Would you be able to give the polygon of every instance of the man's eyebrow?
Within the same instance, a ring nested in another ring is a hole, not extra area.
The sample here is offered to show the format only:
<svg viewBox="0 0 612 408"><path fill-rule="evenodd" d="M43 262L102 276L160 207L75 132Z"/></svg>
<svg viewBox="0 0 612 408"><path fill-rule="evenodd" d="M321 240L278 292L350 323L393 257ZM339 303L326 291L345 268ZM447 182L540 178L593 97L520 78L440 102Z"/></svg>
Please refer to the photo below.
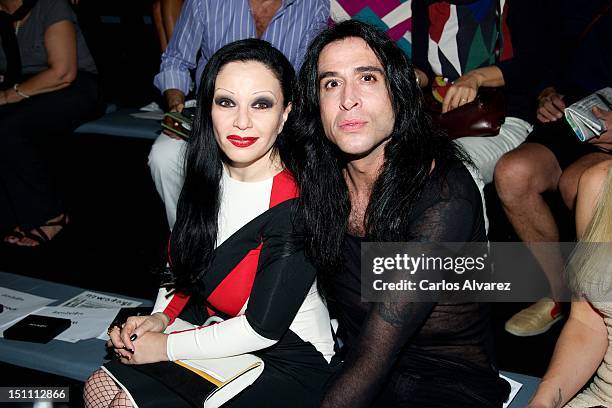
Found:
<svg viewBox="0 0 612 408"><path fill-rule="evenodd" d="M382 68L377 66L359 66L354 69L354 72L360 73L363 72L377 72L381 74L381 75L385 75L385 74ZM334 71L326 71L319 74L318 79L320 81L325 78L330 77L338 76L338 73Z"/></svg>
<svg viewBox="0 0 612 408"><path fill-rule="evenodd" d="M329 77L338 76L338 73L334 71L326 71L319 74L318 79L320 81L325 78Z"/></svg>
<svg viewBox="0 0 612 408"><path fill-rule="evenodd" d="M385 75L385 74L382 68L377 66L361 66L354 69L355 72L377 72L383 75Z"/></svg>

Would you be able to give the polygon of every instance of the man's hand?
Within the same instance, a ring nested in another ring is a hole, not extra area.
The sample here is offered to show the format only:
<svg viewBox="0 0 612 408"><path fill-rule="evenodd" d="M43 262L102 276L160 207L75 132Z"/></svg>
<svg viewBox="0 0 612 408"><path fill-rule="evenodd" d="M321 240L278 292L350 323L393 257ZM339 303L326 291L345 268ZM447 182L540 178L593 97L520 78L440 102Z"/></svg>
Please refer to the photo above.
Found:
<svg viewBox="0 0 612 408"><path fill-rule="evenodd" d="M164 93L168 107L170 112L181 112L184 108L185 96L181 90L175 89L167 89ZM164 128L163 133L173 139L182 140L182 138L170 131Z"/></svg>
<svg viewBox="0 0 612 408"><path fill-rule="evenodd" d="M538 102L537 119L541 122L546 123L555 121L563 117L566 106L563 100L564 96L559 94L554 88L548 87L542 91L538 98Z"/></svg>
<svg viewBox="0 0 612 408"><path fill-rule="evenodd" d="M466 104L474 100L478 92L478 90L481 85L480 76L469 73L458 78L448 90L443 101L442 113L445 113L458 107Z"/></svg>
<svg viewBox="0 0 612 408"><path fill-rule="evenodd" d="M164 93L169 111L172 112L180 112L184 109L185 96L181 90L175 89L167 89Z"/></svg>
<svg viewBox="0 0 612 408"><path fill-rule="evenodd" d="M596 117L601 120L606 130L603 134L598 137L592 138L587 142L590 143L602 150L608 152L612 152L612 111L606 111L602 110L597 107L593 107L593 112Z"/></svg>

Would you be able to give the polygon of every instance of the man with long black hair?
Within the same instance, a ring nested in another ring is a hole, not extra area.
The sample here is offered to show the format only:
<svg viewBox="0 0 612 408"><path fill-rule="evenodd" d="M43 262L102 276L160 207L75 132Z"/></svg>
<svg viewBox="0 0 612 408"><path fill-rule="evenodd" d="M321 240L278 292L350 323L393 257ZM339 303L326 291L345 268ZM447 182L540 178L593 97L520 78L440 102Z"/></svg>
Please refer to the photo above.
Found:
<svg viewBox="0 0 612 408"><path fill-rule="evenodd" d="M361 301L360 247L361 241L386 242L410 241L429 242L465 242L486 240L482 206L477 187L463 163L465 156L447 139L434 131L425 113L414 71L407 58L388 37L373 27L356 21L346 21L321 33L309 47L299 77L293 127L294 158L286 162L297 176L301 191L300 210L306 225L306 252L319 269L318 279L331 311L340 323L340 335L344 343L341 355L344 363L328 389L322 405L326 407L406 406L501 407L509 388L498 376L491 349L487 306L483 304L414 303L401 295L392 303L367 303Z"/></svg>

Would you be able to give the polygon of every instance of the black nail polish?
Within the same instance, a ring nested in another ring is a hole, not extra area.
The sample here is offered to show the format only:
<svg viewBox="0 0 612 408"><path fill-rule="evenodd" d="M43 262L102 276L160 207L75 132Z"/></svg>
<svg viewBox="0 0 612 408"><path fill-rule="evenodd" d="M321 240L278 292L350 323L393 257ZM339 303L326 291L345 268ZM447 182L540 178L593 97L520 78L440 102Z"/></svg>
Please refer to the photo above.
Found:
<svg viewBox="0 0 612 408"><path fill-rule="evenodd" d="M137 338L138 337L137 334L133 334L130 336L130 340L133 341L135 341Z"/></svg>

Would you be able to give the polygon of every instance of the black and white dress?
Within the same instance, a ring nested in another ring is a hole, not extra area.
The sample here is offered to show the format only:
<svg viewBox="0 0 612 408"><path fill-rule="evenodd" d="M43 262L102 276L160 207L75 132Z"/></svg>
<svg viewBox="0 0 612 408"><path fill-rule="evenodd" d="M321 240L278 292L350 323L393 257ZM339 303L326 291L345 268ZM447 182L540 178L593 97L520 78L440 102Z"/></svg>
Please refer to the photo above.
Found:
<svg viewBox="0 0 612 408"><path fill-rule="evenodd" d="M248 353L256 354L266 362L264 372L253 384L225 405L229 407L255 406L276 407L314 407L319 405L324 385L333 371L330 362L334 352L334 343L327 309L316 288L315 269L304 257L303 250L294 248L301 226L296 225L291 213L298 191L293 178L286 170L262 182L247 183L234 180L224 170L219 220L218 244L212 266L202 280L203 296L198 299L178 293L168 297L165 289L161 289L153 312L164 312L172 319L168 331L167 352L170 362L128 366L114 360L103 367L124 389L138 407L173 407L202 406L203 398L193 373L171 362L176 360L218 358ZM196 326L189 330L172 332L172 325L177 318L200 325L211 316L218 316L226 320L211 326ZM293 246L290 256L284 255L288 244Z"/></svg>

